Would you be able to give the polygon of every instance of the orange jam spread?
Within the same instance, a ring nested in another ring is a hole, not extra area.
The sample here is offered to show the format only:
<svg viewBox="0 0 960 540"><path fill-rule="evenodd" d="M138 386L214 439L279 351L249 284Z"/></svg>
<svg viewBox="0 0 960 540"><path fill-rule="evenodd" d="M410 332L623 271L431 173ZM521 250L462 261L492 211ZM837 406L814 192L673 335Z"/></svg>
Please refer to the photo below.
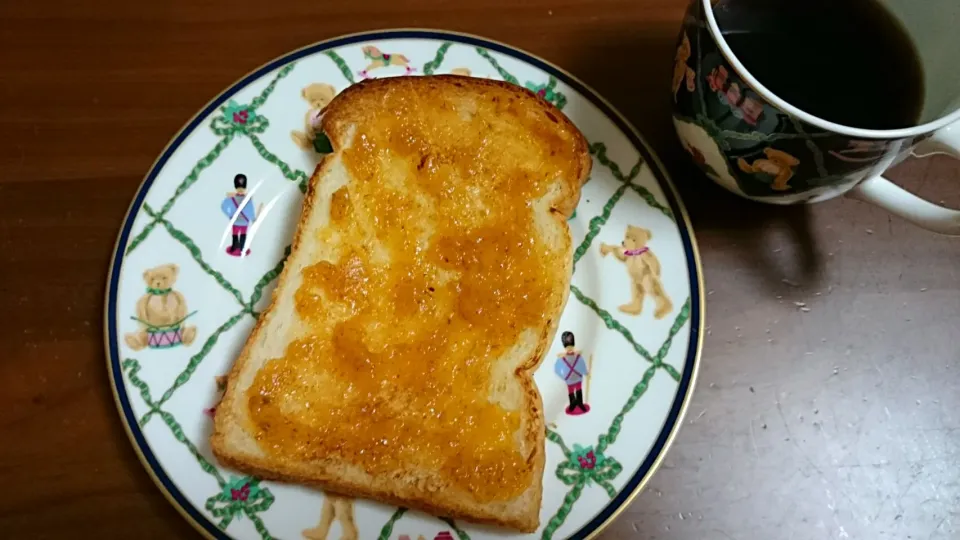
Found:
<svg viewBox="0 0 960 540"><path fill-rule="evenodd" d="M338 240L327 258L305 268L295 298L297 312L311 330L288 346L284 356L265 363L247 393L249 411L260 446L266 451L310 460L337 455L373 474L409 470L438 470L445 483L465 489L480 501L513 499L531 484L532 465L521 451L521 389L512 367L495 371L496 360L524 342L529 357L564 292L556 289L569 265L554 248L539 239L535 231L534 206L560 175L578 171L577 138L539 109L498 88L489 95L468 94L443 101L420 101L416 92L392 91L358 127L350 145L339 154L353 180L332 194L329 229L317 234ZM509 392L513 398L497 401Z"/></svg>

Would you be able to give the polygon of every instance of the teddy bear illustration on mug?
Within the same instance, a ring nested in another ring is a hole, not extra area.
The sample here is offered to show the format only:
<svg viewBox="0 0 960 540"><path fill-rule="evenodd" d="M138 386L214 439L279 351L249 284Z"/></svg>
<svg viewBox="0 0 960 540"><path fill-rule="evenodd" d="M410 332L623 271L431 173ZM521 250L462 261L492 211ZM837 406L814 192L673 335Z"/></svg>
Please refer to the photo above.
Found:
<svg viewBox="0 0 960 540"><path fill-rule="evenodd" d="M631 301L619 307L620 311L632 315L640 315L643 309L643 305L646 295L651 295L655 302L655 308L654 315L655 319L661 319L672 311L673 305L663 286L661 279L661 267L657 258L648 246L653 234L649 230L636 226L628 225L622 245L601 244L600 249L602 257L612 254L620 261L625 263L631 282Z"/></svg>
<svg viewBox="0 0 960 540"><path fill-rule="evenodd" d="M147 285L146 292L136 303L136 316L130 318L140 323L139 331L125 334L125 342L134 350L171 348L181 344L189 345L196 339L197 327L184 325L185 320L194 313L188 313L185 297L173 288L179 273L179 267L175 264L166 264L144 271L143 278Z"/></svg>
<svg viewBox="0 0 960 540"><path fill-rule="evenodd" d="M752 164L748 162L742 157L738 159L738 166L743 172L755 175L759 178L768 179L772 190L783 191L790 189L789 180L793 177L796 167L800 162L797 158L783 151L769 147L763 150L766 158L755 159Z"/></svg>

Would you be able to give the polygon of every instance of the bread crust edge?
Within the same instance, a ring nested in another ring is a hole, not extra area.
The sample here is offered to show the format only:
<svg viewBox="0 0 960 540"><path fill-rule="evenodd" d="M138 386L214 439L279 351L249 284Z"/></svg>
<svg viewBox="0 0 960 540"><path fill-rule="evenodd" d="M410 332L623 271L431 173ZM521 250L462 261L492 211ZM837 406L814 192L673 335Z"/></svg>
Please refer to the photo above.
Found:
<svg viewBox="0 0 960 540"><path fill-rule="evenodd" d="M323 112L322 128L330 138L334 151L320 159L310 179L289 255L290 261L300 248L307 223L316 203L318 182L342 145L343 133L330 133L326 131L352 104L359 92L376 90L380 85L395 84L395 79L417 79L446 84L494 87L531 98L577 136L577 147L580 160L577 174L563 180L571 185L564 185L556 199L550 203L551 215L565 232L566 250L570 255L558 306L552 311L554 315L539 337L534 353L516 368L515 374L523 390L525 409L533 414L524 435L534 442L528 460L533 462L533 481L525 491L513 499L468 505L451 504L457 497L434 496L431 500L414 490L399 489L404 486L389 476L375 477L366 475L368 481L358 482L350 478L321 474L316 469L304 471L283 459L257 456L231 448L228 441L230 429L246 429L234 413L233 406L243 406L242 395L236 396L237 379L244 372L260 333L271 321L278 292L286 286L293 265L285 264L272 295L270 305L262 312L229 373L226 391L215 416L213 433L210 438L212 452L221 464L260 478L309 485L343 496L365 498L402 507L413 507L431 514L479 523L510 527L523 532L535 532L539 526L543 476L545 465L545 421L541 396L532 376L543 360L556 332L568 298L572 271L572 241L567 220L579 202L580 188L589 178L592 162L586 140L575 125L557 108L527 89L502 81L451 75L430 76L372 79L350 86L335 97ZM507 515L492 511L533 496ZM331 461L324 472L339 466Z"/></svg>

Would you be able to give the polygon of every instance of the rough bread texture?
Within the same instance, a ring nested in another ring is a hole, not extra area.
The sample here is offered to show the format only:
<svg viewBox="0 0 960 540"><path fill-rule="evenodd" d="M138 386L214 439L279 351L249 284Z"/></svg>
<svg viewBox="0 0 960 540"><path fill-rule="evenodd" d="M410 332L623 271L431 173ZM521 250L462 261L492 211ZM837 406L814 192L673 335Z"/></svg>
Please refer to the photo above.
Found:
<svg viewBox="0 0 960 540"><path fill-rule="evenodd" d="M335 150L319 163L310 181L293 247L268 309L260 317L230 373L226 393L217 410L211 446L221 463L263 478L310 484L340 495L368 498L440 515L534 532L538 526L545 452L542 401L531 376L552 342L568 293L573 249L567 223L591 168L586 142L574 125L555 108L525 89L507 83L455 76L372 79L346 89L325 108L321 126Z"/></svg>

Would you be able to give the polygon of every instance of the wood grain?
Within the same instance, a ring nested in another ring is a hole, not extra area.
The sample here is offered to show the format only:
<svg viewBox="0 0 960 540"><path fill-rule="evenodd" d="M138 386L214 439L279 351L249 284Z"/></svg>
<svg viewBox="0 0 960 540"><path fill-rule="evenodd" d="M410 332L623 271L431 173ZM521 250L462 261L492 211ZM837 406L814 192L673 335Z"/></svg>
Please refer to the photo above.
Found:
<svg viewBox="0 0 960 540"><path fill-rule="evenodd" d="M960 318L960 242L923 232L860 203L839 199L811 207L782 209L746 203L723 193L703 178L680 153L670 127L667 81L684 0L550 0L473 2L438 1L294 2L124 2L105 0L98 2L0 2L0 344L4 353L0 368L0 537L190 538L196 535L156 489L136 457L119 422L105 372L102 327L104 281L114 240L135 189L167 141L209 99L251 69L289 50L344 33L385 27L428 26L475 33L517 45L560 65L598 89L635 123L660 153L680 187L694 221L706 270L709 327L699 388L685 425L664 465L648 488L606 533L607 538L692 539L805 538L954 538L960 527L960 349L955 338ZM938 158L904 163L892 176L922 196L960 206L960 164ZM793 302L806 302L810 313L799 312Z"/></svg>

